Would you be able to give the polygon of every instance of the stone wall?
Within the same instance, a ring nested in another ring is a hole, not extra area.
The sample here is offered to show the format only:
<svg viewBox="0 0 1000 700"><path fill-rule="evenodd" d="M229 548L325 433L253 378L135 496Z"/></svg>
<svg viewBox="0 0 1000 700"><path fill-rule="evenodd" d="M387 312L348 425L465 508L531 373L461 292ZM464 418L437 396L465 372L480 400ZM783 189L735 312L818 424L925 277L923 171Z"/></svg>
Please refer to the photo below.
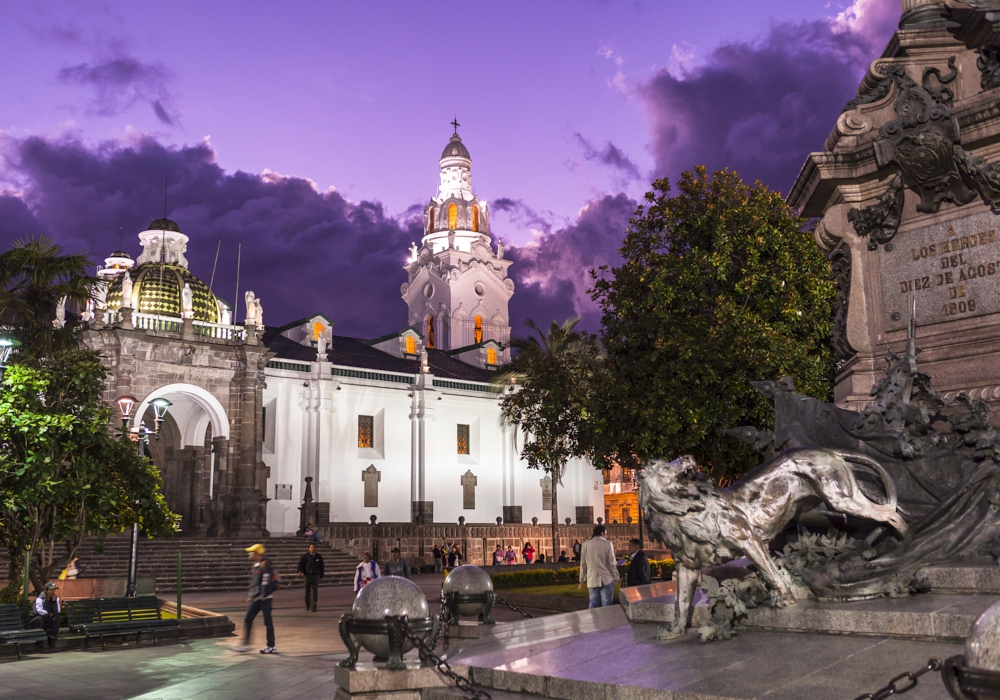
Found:
<svg viewBox="0 0 1000 700"><path fill-rule="evenodd" d="M452 525L448 524L418 525L407 523L359 524L331 524L318 527L324 540L333 547L359 558L367 550L380 562L384 563L393 547L399 547L402 555L415 565L433 565L432 550L435 544L457 544L468 564L491 565L491 555L498 543L505 548L513 545L520 563L520 549L526 541L531 542L537 553L545 553L547 561L551 554L551 529L549 525L495 525L482 524ZM572 559L572 547L575 540L583 542L591 536L594 525L564 525L559 527L560 548ZM612 541L617 552L626 552L629 539L638 537L638 525L608 524L608 539Z"/></svg>

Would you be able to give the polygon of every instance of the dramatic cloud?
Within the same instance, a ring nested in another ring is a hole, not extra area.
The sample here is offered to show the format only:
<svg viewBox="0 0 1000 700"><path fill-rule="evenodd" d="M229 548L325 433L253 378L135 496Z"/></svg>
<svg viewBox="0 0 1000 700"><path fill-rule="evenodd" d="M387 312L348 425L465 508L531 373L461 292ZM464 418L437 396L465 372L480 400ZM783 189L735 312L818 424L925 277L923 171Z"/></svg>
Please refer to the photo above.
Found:
<svg viewBox="0 0 1000 700"><path fill-rule="evenodd" d="M418 223L389 217L378 202L351 203L335 191L320 192L306 179L275 174L227 173L216 161L216 154L208 142L170 149L143 135L130 142L112 141L92 148L72 136L55 141L36 137L6 141L0 180L17 183L18 190L0 191L0 248L5 249L16 239L30 234L47 233L70 251L87 250L98 261L118 247L121 226L125 249L135 257L140 252L136 235L163 212L163 175L169 178L168 213L191 239L187 254L192 272L208 283L219 239L223 240L213 291L232 303L235 294L237 245L242 242L241 292L252 288L262 300L266 323L276 325L321 311L336 322L335 331L370 338L405 326L407 309L399 296L408 245L422 234Z"/></svg>
<svg viewBox="0 0 1000 700"><path fill-rule="evenodd" d="M512 334L523 335L529 332L522 324L528 317L544 328L553 320L560 322L573 315L582 316L581 328L594 332L600 329L600 310L588 296L592 281L589 271L603 265L616 266L622 261L618 253L630 217L634 214L637 202L623 194L604 196L591 202L581 210L575 221L556 231L539 233L531 243L509 249L508 257L515 260L509 271L517 286L511 305ZM505 200L507 208L530 212L523 204Z"/></svg>
<svg viewBox="0 0 1000 700"><path fill-rule="evenodd" d="M115 114L129 108L138 101L148 102L159 121L172 127L176 121L171 105L173 101L168 87L173 77L171 72L160 63L144 63L131 56L121 54L108 59L66 67L59 71L58 78L65 83L82 85L93 89L94 93L92 108L96 113L103 115Z"/></svg>
<svg viewBox="0 0 1000 700"><path fill-rule="evenodd" d="M858 0L833 20L776 24L760 39L722 44L696 67L685 68L689 61L675 61L671 70L662 70L638 87L652 128L651 150L655 158L657 174L675 178L680 172L702 163L712 170L730 166L748 180L758 179L786 193L809 152L821 149L844 104L853 98L858 83L871 60L879 56L898 19L898 0Z"/></svg>
<svg viewBox="0 0 1000 700"><path fill-rule="evenodd" d="M612 177L620 187L631 181L641 179L639 168L615 145L608 140L603 148L598 149L577 131L573 136L582 149L584 160L593 161L608 168L612 171Z"/></svg>

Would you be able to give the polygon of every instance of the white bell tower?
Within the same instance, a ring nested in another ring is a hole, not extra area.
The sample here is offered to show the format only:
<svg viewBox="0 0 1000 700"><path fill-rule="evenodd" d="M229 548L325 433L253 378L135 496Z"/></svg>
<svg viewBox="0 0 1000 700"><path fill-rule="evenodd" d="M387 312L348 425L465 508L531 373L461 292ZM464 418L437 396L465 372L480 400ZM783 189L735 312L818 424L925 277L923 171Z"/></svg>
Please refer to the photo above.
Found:
<svg viewBox="0 0 1000 700"><path fill-rule="evenodd" d="M419 249L414 242L407 265L408 281L401 286L401 294L408 307L408 322L423 335L425 346L447 351L466 350L455 355L466 361L478 356L489 357L488 366L496 366L510 359L508 347L510 335L508 303L514 291L514 283L506 274L511 262L504 259L502 242L494 252L489 235L488 205L474 194L471 183L471 157L457 132L457 119L453 124L455 131L440 158L440 184L437 195L431 198L424 211L424 233ZM485 352L468 354L477 347Z"/></svg>

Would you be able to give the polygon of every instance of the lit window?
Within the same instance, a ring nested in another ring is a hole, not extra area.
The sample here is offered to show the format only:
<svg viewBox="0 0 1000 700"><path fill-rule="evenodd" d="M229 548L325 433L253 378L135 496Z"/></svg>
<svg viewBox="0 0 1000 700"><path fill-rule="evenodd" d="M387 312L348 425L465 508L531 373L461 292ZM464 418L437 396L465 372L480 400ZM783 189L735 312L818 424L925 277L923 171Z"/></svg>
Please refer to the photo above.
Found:
<svg viewBox="0 0 1000 700"><path fill-rule="evenodd" d="M434 230L434 220L435 210L432 206L429 210L428 223L428 233L432 233Z"/></svg>
<svg viewBox="0 0 1000 700"><path fill-rule="evenodd" d="M318 340L319 336L323 333L324 328L322 322L316 322L313 326L313 340Z"/></svg>
<svg viewBox="0 0 1000 700"><path fill-rule="evenodd" d="M358 448L373 448L373 438L374 416L359 415L358 420Z"/></svg>
<svg viewBox="0 0 1000 700"><path fill-rule="evenodd" d="M458 424L457 429L457 454L470 455L469 442L469 425L465 424Z"/></svg>
<svg viewBox="0 0 1000 700"><path fill-rule="evenodd" d="M631 516L629 508L622 508L622 518L621 522L628 523Z"/></svg>
<svg viewBox="0 0 1000 700"><path fill-rule="evenodd" d="M479 231L479 210L477 206L474 206L472 212L472 229L475 233Z"/></svg>
<svg viewBox="0 0 1000 700"><path fill-rule="evenodd" d="M477 344L482 342L483 338L483 324L482 317L478 315L474 317L474 342Z"/></svg>
<svg viewBox="0 0 1000 700"><path fill-rule="evenodd" d="M405 339L405 350L406 354L415 355L416 353L416 342L414 336L407 336Z"/></svg>
<svg viewBox="0 0 1000 700"><path fill-rule="evenodd" d="M427 347L431 349L435 348L435 333L434 322L433 317L428 317L427 322Z"/></svg>
<svg viewBox="0 0 1000 700"><path fill-rule="evenodd" d="M457 229L457 205L453 203L449 205L448 214L448 220L449 230L453 230Z"/></svg>
<svg viewBox="0 0 1000 700"><path fill-rule="evenodd" d="M486 357L487 356L486 361L488 365L497 365L497 359L496 350L491 347L487 349Z"/></svg>

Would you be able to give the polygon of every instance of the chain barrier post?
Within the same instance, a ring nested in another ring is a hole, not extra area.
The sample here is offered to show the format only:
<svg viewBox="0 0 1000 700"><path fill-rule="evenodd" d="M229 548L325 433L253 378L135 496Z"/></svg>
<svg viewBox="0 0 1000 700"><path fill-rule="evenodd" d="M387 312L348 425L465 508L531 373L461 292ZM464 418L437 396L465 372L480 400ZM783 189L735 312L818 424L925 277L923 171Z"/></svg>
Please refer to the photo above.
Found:
<svg viewBox="0 0 1000 700"><path fill-rule="evenodd" d="M485 691L479 690L473 687L470 679L456 673L444 659L434 653L433 648L411 630L406 617L400 617L402 634L417 648L421 658L434 665L437 670L451 680L461 691L474 697L478 700L492 700L491 695Z"/></svg>
<svg viewBox="0 0 1000 700"><path fill-rule="evenodd" d="M536 620L537 616L526 611L522 610L515 605L507 601L499 596L495 596L495 602L502 604L511 610L518 613L523 617Z"/></svg>
<svg viewBox="0 0 1000 700"><path fill-rule="evenodd" d="M905 672L891 679L886 686L874 692L859 696L854 700L884 700L894 695L900 695L908 692L917 686L919 678L925 674L932 671L939 672L942 668L941 661L932 657L924 667L914 672ZM901 681L905 681L905 685L898 685Z"/></svg>

